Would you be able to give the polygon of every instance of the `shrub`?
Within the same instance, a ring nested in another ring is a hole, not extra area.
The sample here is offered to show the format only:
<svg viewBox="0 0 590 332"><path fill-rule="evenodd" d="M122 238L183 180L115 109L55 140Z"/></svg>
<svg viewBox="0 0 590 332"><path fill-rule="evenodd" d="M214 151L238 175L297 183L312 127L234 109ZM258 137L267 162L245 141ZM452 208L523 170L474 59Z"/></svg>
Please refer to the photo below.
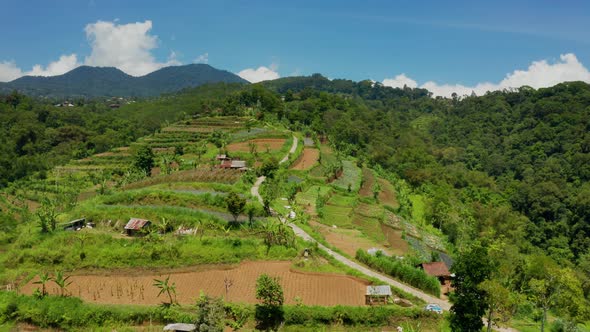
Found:
<svg viewBox="0 0 590 332"><path fill-rule="evenodd" d="M360 249L356 252L356 258L361 262L369 266L389 275L438 297L440 297L440 284L437 278L428 275L422 270L385 256L373 256Z"/></svg>

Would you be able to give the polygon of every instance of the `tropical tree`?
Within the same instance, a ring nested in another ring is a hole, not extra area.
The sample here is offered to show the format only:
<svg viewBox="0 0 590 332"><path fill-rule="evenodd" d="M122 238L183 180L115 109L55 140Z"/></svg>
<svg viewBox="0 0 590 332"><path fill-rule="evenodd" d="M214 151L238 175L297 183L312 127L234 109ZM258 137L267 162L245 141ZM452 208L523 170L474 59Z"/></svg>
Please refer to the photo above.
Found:
<svg viewBox="0 0 590 332"><path fill-rule="evenodd" d="M58 214L56 205L54 201L48 198L44 198L40 207L37 209L36 214L38 218L40 227L42 233L47 233L55 230L57 225L57 216Z"/></svg>
<svg viewBox="0 0 590 332"><path fill-rule="evenodd" d="M279 167L279 163L276 158L272 157L265 159L259 170L260 174L269 178L273 178L275 173L278 169Z"/></svg>
<svg viewBox="0 0 590 332"><path fill-rule="evenodd" d="M260 213L259 210L258 205L256 204L250 203L246 205L245 210L248 217L248 221L250 228L252 228L254 219L254 217Z"/></svg>
<svg viewBox="0 0 590 332"><path fill-rule="evenodd" d="M70 277L71 276L65 276L63 272L61 271L56 271L55 275L53 279L54 283L59 287L60 291L60 296L66 296L67 294L67 287L72 284L72 281L69 281Z"/></svg>
<svg viewBox="0 0 590 332"><path fill-rule="evenodd" d="M174 160L174 156L169 154L162 154L160 158L160 166L164 174L169 175L172 171L172 164Z"/></svg>
<svg viewBox="0 0 590 332"><path fill-rule="evenodd" d="M170 276L169 276L165 279L160 280L158 279L154 279L154 284L152 285L156 287L160 290L157 296L159 297L161 294L166 293L168 297L169 301L170 302L163 304L169 306L176 304L176 286L175 282L170 283Z"/></svg>
<svg viewBox="0 0 590 332"><path fill-rule="evenodd" d="M295 241L294 236L292 229L279 220L277 221L269 221L262 226L262 230L258 233L262 234L264 244L267 246L267 254L273 245L281 245L287 247L292 247Z"/></svg>
<svg viewBox="0 0 590 332"><path fill-rule="evenodd" d="M39 280L32 283L36 284L40 284L41 286L41 296L46 296L47 294L46 286L48 282L52 281L53 279L50 275L49 273L46 272L39 274Z"/></svg>
<svg viewBox="0 0 590 332"><path fill-rule="evenodd" d="M278 277L271 277L266 274L262 274L257 278L256 285L256 299L260 300L263 305L274 306L282 306L284 302L284 297L283 290Z"/></svg>
<svg viewBox="0 0 590 332"><path fill-rule="evenodd" d="M261 303L256 306L255 316L258 324L257 328L264 330L276 330L279 326L283 319L284 313L282 308L284 301L284 295L282 287L280 284L278 277L271 277L266 274L262 274L257 278L256 285L256 297Z"/></svg>
<svg viewBox="0 0 590 332"><path fill-rule="evenodd" d="M498 280L484 280L479 286L480 289L484 291L486 295L485 297L488 307L486 316L487 320L487 332L492 332L492 324L496 323L502 317L509 314L511 306L510 295L510 291L497 281Z"/></svg>
<svg viewBox="0 0 590 332"><path fill-rule="evenodd" d="M483 326L482 318L488 308L484 291L479 286L482 282L488 278L491 272L491 267L487 258L487 249L478 243L474 243L463 252L454 263L452 269L456 276L453 280L453 285L455 290L451 295L451 300L453 304L450 311L450 323L452 331L469 332L479 332Z"/></svg>
<svg viewBox="0 0 590 332"><path fill-rule="evenodd" d="M225 198L225 202L228 210L232 215L234 219L234 222L237 222L237 219L239 216L244 210L246 203L246 199L242 197L238 194L234 192L230 192Z"/></svg>
<svg viewBox="0 0 590 332"><path fill-rule="evenodd" d="M201 157L207 152L207 142L205 141L201 141L197 143L194 148L194 152L197 156L199 162L201 161Z"/></svg>
<svg viewBox="0 0 590 332"><path fill-rule="evenodd" d="M134 157L134 161L133 166L137 169L144 172L148 176L150 176L151 170L154 166L155 162L155 157L153 152L149 145L142 145L136 152Z"/></svg>
<svg viewBox="0 0 590 332"><path fill-rule="evenodd" d="M203 332L222 332L224 328L224 324L225 312L222 299L208 296L201 292L196 304L197 312L197 318L195 322L196 327L196 331Z"/></svg>

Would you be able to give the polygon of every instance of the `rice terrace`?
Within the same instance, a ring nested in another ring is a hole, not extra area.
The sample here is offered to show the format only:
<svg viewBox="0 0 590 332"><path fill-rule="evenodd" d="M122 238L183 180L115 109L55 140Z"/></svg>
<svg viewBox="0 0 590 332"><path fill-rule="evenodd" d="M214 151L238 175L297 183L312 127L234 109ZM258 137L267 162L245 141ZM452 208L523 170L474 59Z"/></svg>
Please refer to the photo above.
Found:
<svg viewBox="0 0 590 332"><path fill-rule="evenodd" d="M390 248L385 237L374 237L375 228L382 222L381 203L369 199L361 202L355 193L361 189L361 171L352 160L342 159L327 145L283 128L266 124L249 117L210 116L184 119L128 145L78 159L57 168L44 179L20 182L9 190L15 204L37 204L37 211L49 211L56 218L45 226L53 238L37 237L35 246L24 246L17 255L3 258L5 266L17 274L3 276L12 288L17 284L23 294L38 296L66 296L101 305L159 305L167 302L161 288L155 287L154 280L166 280L170 300L181 306L190 306L204 294L213 298L223 298L226 303L256 305L257 280L264 274L276 279L284 292L284 304L288 306L365 307L367 303L367 286L382 282L366 276L327 254L311 242L306 242L295 236L289 225L328 225L317 233L318 241L325 241L353 259L357 249L379 247L388 255L392 252L408 253L407 245L400 249ZM414 311L422 312L423 300L395 289L386 302L402 301L411 311L400 311L402 320L410 322ZM64 210L50 204L42 198L62 199L67 192L72 206ZM348 232L345 241L335 241L330 228L334 223L344 228L333 231ZM152 162L142 175L141 157ZM376 226L367 227L357 218L369 218ZM237 210L230 208L229 196L238 202ZM341 171L334 169L339 163L343 164ZM305 180L308 171L314 180ZM53 269L42 268L50 263Z"/></svg>

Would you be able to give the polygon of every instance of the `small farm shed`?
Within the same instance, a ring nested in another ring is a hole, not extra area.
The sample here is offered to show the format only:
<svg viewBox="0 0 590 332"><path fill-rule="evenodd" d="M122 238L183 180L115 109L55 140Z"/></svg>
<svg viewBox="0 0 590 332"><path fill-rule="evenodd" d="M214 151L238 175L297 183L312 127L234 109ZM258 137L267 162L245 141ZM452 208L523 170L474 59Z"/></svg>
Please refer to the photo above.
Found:
<svg viewBox="0 0 590 332"><path fill-rule="evenodd" d="M162 331L170 331L187 332L196 331L196 326L195 324L177 323L172 323L174 324L169 324L164 327Z"/></svg>
<svg viewBox="0 0 590 332"><path fill-rule="evenodd" d="M390 285L380 285L378 286L367 286L366 294L365 296L366 304L370 305L377 304L387 304L389 299L392 297L392 293Z"/></svg>
<svg viewBox="0 0 590 332"><path fill-rule="evenodd" d="M232 160L231 162L231 166L229 166L233 169L239 169L241 170L246 168L246 161L240 160Z"/></svg>
<svg viewBox="0 0 590 332"><path fill-rule="evenodd" d="M86 223L86 219L84 218L80 218L82 219L78 219L74 220L61 224L64 230L69 230L74 231L76 230L84 227Z"/></svg>
<svg viewBox="0 0 590 332"><path fill-rule="evenodd" d="M151 222L149 220L136 218L131 218L128 222L124 228L127 235L129 236L133 236L140 235L142 230L143 230L150 226Z"/></svg>
<svg viewBox="0 0 590 332"><path fill-rule="evenodd" d="M222 160L220 161L226 160L230 160L230 158L225 154L218 154L216 157L217 160Z"/></svg>
<svg viewBox="0 0 590 332"><path fill-rule="evenodd" d="M447 265L443 262L432 262L430 263L424 263L420 264L420 268L422 268L426 274L436 277L439 279L441 286L443 286L443 293L447 293L450 291L452 275L449 271Z"/></svg>
<svg viewBox="0 0 590 332"><path fill-rule="evenodd" d="M420 264L420 266L424 271L427 274L431 276L437 277L441 282L441 284L443 284L445 280L450 280L451 276L451 275L445 263L443 262L431 262L429 263L424 263Z"/></svg>
<svg viewBox="0 0 590 332"><path fill-rule="evenodd" d="M219 166L221 168L231 168L232 162L232 161L228 159L226 160L221 160L221 162Z"/></svg>

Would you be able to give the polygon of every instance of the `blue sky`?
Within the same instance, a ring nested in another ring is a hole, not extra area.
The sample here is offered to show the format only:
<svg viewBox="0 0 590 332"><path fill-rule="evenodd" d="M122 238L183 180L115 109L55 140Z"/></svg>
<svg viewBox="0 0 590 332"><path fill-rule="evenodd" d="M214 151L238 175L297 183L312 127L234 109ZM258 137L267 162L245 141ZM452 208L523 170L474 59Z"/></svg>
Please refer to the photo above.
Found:
<svg viewBox="0 0 590 332"><path fill-rule="evenodd" d="M81 64L116 66L132 75L140 75L165 65L206 62L215 67L250 76L250 80L308 74L319 72L330 78L371 79L393 85L405 83L411 86L422 86L428 82L436 84L435 88L446 85L474 89L483 82L482 87L502 86L501 81L516 70L530 71L535 61L544 61L530 77L512 78L504 84L519 84L536 77L531 86L541 86L565 79L590 80L587 67L590 63L590 1L263 1L202 1L30 0L2 0L2 18L0 28L0 82L25 74L53 75ZM124 27L136 24L137 31L127 31ZM129 39L113 43L112 36ZM559 77L538 77L542 74ZM559 70L553 66L563 64Z"/></svg>

